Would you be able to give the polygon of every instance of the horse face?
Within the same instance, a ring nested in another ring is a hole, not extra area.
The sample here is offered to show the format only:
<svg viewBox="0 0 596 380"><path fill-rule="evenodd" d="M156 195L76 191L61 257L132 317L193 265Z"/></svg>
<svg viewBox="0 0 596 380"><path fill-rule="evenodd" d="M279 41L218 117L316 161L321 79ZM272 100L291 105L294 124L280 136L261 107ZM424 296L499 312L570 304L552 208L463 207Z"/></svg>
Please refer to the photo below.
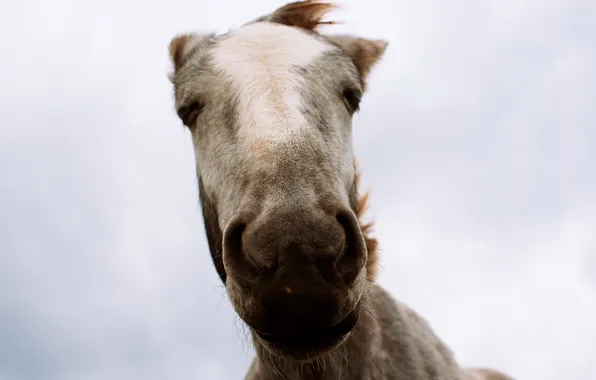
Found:
<svg viewBox="0 0 596 380"><path fill-rule="evenodd" d="M347 36L328 37L283 22L284 7L272 14L222 36L183 35L173 39L170 50L175 69L173 77L178 114L192 134L207 234L213 259L236 311L252 330L256 340L275 352L297 358L312 356L332 348L344 339L358 320L359 302L366 280L367 249L356 214L358 208L351 137L351 120L359 105L367 73L384 51L386 43Z"/></svg>

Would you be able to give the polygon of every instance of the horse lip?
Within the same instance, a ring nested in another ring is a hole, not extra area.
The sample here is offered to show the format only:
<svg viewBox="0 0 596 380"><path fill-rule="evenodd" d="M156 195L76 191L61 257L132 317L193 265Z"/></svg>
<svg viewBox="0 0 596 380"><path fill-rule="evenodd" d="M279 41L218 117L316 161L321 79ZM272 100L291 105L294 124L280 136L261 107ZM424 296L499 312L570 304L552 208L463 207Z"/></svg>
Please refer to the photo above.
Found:
<svg viewBox="0 0 596 380"><path fill-rule="evenodd" d="M340 339L352 331L359 319L359 308L356 307L341 321L337 324L329 328L320 329L307 331L300 333L284 335L274 334L269 334L258 330L254 330L257 335L262 339L270 343L297 344L320 340L338 340Z"/></svg>

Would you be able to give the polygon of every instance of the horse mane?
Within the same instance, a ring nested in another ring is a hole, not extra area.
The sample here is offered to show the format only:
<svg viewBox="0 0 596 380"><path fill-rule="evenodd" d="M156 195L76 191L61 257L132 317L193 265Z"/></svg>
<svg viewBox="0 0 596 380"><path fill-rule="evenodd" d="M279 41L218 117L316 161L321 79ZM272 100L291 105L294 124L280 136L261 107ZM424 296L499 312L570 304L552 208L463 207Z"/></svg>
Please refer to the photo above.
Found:
<svg viewBox="0 0 596 380"><path fill-rule="evenodd" d="M367 191L359 197L357 210L356 213L364 239L367 251L367 261L366 265L367 277L368 281L374 281L376 277L378 258L378 240L372 236L374 222L370 221L366 222L363 219L368 207L368 203L370 191ZM356 189L360 188L361 173L357 169L355 179Z"/></svg>
<svg viewBox="0 0 596 380"><path fill-rule="evenodd" d="M331 21L323 21L323 19L329 11L340 7L336 4L315 0L305 0L303 1L298 1L286 4L272 13L258 18L250 22L251 23L266 21L293 27L297 27L306 30L315 32L319 26L326 25L337 24L337 22Z"/></svg>

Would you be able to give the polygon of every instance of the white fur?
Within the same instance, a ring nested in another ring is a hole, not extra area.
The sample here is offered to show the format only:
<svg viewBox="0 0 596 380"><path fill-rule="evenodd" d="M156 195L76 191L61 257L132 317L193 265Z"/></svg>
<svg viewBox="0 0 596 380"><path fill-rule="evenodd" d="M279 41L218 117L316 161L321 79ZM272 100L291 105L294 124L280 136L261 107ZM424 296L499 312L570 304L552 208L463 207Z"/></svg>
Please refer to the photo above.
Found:
<svg viewBox="0 0 596 380"><path fill-rule="evenodd" d="M231 78L240 93L239 102L239 135L246 141L257 145L266 150L289 141L292 137L301 134L308 126L298 107L301 101L297 88L301 85L302 78L295 71L295 66L305 66L332 47L294 28L270 23L256 23L244 27L236 31L228 38L217 45L213 52L213 61L216 67L224 71Z"/></svg>

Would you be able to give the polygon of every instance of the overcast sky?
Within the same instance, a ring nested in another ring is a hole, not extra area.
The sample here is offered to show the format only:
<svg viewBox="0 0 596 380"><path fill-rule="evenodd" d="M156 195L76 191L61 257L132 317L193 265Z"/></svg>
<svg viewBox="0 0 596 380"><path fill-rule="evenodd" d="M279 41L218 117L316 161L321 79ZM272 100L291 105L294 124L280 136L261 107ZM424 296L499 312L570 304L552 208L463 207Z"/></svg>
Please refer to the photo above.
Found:
<svg viewBox="0 0 596 380"><path fill-rule="evenodd" d="M498 367L521 380L596 380L596 32L596 4L591 0L532 0L440 1L352 0L332 16L346 24L325 29L390 40L386 56L371 76L369 91L355 120L354 144L364 173L364 185L373 189L370 217L374 218L381 249L380 283L398 298L414 306L454 350L463 365ZM241 379L253 355L240 322L235 317L211 262L201 220L190 137L174 114L166 45L176 33L195 30L224 32L284 4L279 1L132 1L33 0L1 2L0 15L0 380Z"/></svg>

